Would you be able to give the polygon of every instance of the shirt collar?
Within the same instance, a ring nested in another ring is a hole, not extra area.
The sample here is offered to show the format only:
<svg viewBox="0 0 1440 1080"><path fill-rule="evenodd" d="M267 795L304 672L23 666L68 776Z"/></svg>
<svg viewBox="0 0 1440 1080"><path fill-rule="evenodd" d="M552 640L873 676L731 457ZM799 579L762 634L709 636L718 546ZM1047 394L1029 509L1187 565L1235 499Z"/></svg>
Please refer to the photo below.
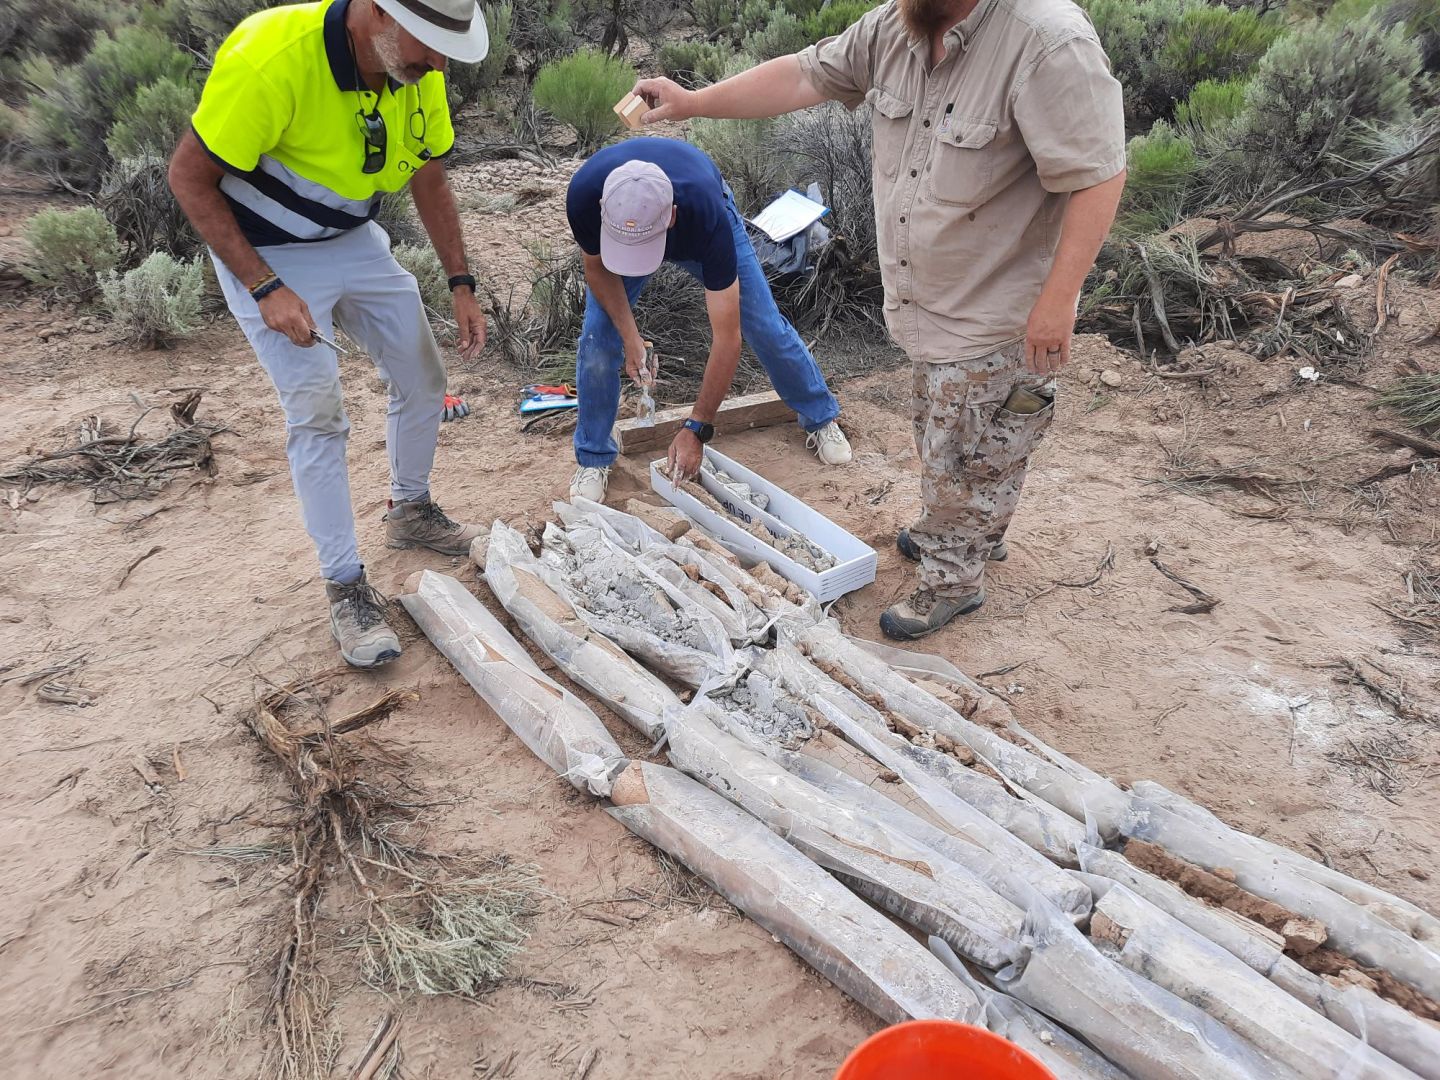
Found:
<svg viewBox="0 0 1440 1080"><path fill-rule="evenodd" d="M345 20L350 0L335 0L325 12L323 26L323 39L329 66L338 88L342 91L358 91L371 92L368 86L360 79L356 60L352 51ZM393 94L400 89L402 84L387 76L386 84Z"/></svg>
<svg viewBox="0 0 1440 1080"><path fill-rule="evenodd" d="M943 39L948 55L951 44L958 44L962 51L967 49L978 31L997 4L998 0L981 0L967 16L946 32ZM928 43L925 37L916 35L907 28L907 34L913 52L928 59Z"/></svg>
<svg viewBox="0 0 1440 1080"><path fill-rule="evenodd" d="M345 20L350 0L335 0L324 13L323 36L326 54L331 72L339 89L343 91L355 91L366 89L358 78L358 67L351 50Z"/></svg>

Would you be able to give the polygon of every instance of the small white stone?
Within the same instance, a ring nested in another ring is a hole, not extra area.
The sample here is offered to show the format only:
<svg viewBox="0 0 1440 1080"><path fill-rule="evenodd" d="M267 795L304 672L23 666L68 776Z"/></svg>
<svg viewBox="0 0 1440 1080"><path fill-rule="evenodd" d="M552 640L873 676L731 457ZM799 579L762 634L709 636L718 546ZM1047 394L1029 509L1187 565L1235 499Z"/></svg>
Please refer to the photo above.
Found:
<svg viewBox="0 0 1440 1080"><path fill-rule="evenodd" d="M1363 276L1357 273L1351 273L1341 278L1335 283L1335 287L1339 289L1352 289L1359 286L1363 283Z"/></svg>
<svg viewBox="0 0 1440 1080"><path fill-rule="evenodd" d="M1118 372L1111 369L1103 370L1099 376L1101 384L1112 389L1122 387L1124 383L1124 377Z"/></svg>

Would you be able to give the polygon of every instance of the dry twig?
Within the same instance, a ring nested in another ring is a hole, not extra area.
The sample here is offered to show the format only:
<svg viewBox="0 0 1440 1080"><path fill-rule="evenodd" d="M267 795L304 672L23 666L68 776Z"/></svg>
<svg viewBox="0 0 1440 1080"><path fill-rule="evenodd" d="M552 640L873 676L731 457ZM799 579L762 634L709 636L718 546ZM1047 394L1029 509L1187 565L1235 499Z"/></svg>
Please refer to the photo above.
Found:
<svg viewBox="0 0 1440 1080"><path fill-rule="evenodd" d="M1202 614L1210 612L1221 603L1220 599L1209 594L1198 586L1177 574L1162 564L1158 558L1152 557L1150 561L1163 575L1181 587L1195 598L1196 603L1171 608L1167 610L1188 614Z"/></svg>

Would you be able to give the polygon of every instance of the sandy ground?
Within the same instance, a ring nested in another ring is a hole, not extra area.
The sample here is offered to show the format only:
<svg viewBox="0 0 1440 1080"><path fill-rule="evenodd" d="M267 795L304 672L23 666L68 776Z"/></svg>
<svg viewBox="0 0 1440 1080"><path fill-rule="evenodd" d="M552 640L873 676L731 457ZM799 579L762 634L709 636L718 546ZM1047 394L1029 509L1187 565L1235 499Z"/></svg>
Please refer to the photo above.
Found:
<svg viewBox="0 0 1440 1080"><path fill-rule="evenodd" d="M259 1073L276 1039L265 1012L286 911L286 866L276 859L253 865L193 854L218 845L284 843L288 787L246 726L257 692L336 662L311 553L286 475L279 405L232 323L223 320L173 353L135 353L116 344L103 326L28 302L0 313L5 399L0 462L71 445L85 416L125 429L148 406L203 386L200 417L222 422L215 476L184 475L156 499L94 507L85 489L44 488L0 513L0 680L75 656L84 663L68 681L97 695L87 709L38 701L35 685L0 684L0 881L0 1020L11 1039L3 1076L232 1077ZM1209 385L1155 379L1099 339L1081 339L1066 379L1064 414L1039 454L988 603L976 617L931 637L925 647L984 677L1039 736L1118 780L1152 778L1206 803L1233 825L1277 839L1433 909L1440 909L1439 642L1376 609L1403 600L1403 573L1435 551L1440 481L1422 470L1384 482L1382 498L1363 498L1345 486L1406 456L1366 440L1369 393L1334 381L1304 386L1286 360L1264 364L1233 355ZM395 607L406 655L382 672L349 677L333 711L361 706L393 686L419 691L375 732L374 757L412 783L434 848L510 855L536 864L548 894L510 979L482 1002L410 997L395 1003L362 984L354 956L341 950L330 963L340 1066L350 1067L381 1014L399 1008L405 1077L572 1078L594 1050L590 1080L637 1076L765 1080L825 1077L876 1024L763 932L668 866L531 756ZM844 385L841 396L856 463L828 470L807 454L798 428L773 428L726 439L722 448L808 500L881 551L878 581L835 605L849 632L876 637L878 613L910 588L911 572L892 545L919 505L907 416L909 372L892 370ZM472 520L539 525L573 469L566 436L520 435L513 373L486 363L452 380L470 392L475 415L443 428L434 491L448 510ZM372 581L391 594L418 567L453 573L488 597L464 561L384 548L383 389L363 358L346 361L352 492ZM1434 294L1414 290L1361 382L1385 383L1406 360L1436 364L1406 344L1436 324ZM1190 597L1159 573L1145 552L1157 544L1159 561L1221 600L1209 615L1181 614ZM1345 659L1405 697L1405 717L1328 665ZM340 894L322 905L321 934L353 941L356 906ZM1236 489L1176 481L1217 464L1271 476ZM620 467L611 487L618 499L646 489L643 459ZM505 226L516 238L548 227L520 216ZM159 435L170 423L159 409L141 427ZM620 724L611 724L629 752L646 753Z"/></svg>

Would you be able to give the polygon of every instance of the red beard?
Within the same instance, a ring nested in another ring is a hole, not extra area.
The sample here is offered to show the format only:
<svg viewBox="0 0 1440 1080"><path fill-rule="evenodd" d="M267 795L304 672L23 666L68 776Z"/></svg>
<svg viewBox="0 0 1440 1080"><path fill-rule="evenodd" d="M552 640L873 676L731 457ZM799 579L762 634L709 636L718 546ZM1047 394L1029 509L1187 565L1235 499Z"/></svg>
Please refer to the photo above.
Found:
<svg viewBox="0 0 1440 1080"><path fill-rule="evenodd" d="M927 38L938 30L945 29L954 21L959 11L964 5L953 0L898 0L898 9L902 19L911 32L917 36Z"/></svg>

